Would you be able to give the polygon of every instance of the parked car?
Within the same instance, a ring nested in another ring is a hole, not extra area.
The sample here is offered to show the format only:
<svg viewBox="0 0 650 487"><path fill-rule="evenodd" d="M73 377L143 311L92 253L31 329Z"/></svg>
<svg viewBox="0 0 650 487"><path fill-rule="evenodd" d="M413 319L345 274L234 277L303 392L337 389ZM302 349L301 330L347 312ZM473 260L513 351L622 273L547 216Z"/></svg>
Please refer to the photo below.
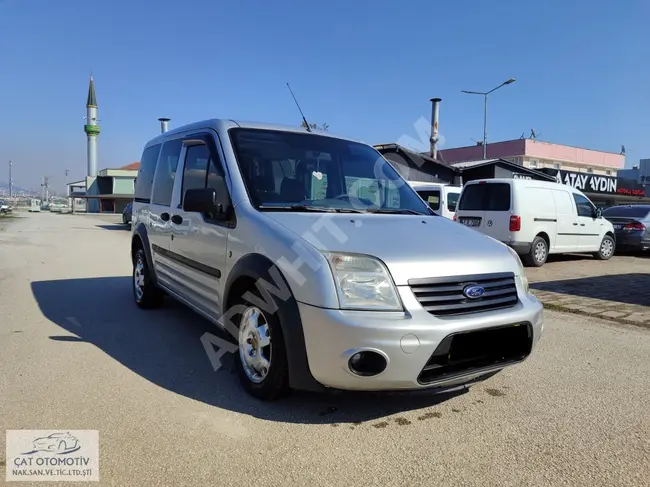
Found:
<svg viewBox="0 0 650 487"><path fill-rule="evenodd" d="M12 209L10 205L3 201L0 201L0 214L7 214L12 213Z"/></svg>
<svg viewBox="0 0 650 487"><path fill-rule="evenodd" d="M620 205L607 208L602 213L603 217L612 223L616 237L616 249L623 251L647 251L650 247L650 205Z"/></svg>
<svg viewBox="0 0 650 487"><path fill-rule="evenodd" d="M457 202L462 188L460 187L437 183L410 181L409 183L418 194L430 207L437 215L442 216L449 219L453 219L455 214Z"/></svg>
<svg viewBox="0 0 650 487"><path fill-rule="evenodd" d="M122 214L122 220L124 225L126 225L131 224L132 220L132 203L128 203L125 207Z"/></svg>
<svg viewBox="0 0 650 487"><path fill-rule="evenodd" d="M165 293L232 334L236 341L237 371L246 391L263 400L275 399L292 389L323 391L328 389L385 391L430 389L436 391L465 388L529 357L542 332L542 305L529 291L525 271L515 251L500 242L433 214L428 206L375 149L366 144L300 128L212 119L180 127L161 134L145 144L135 190L132 231L133 297L140 308L160 307Z"/></svg>
<svg viewBox="0 0 650 487"><path fill-rule="evenodd" d="M491 179L467 182L462 190L457 209L457 221L494 238L512 247L522 258L525 264L538 267L545 263L549 254L574 253L591 253L599 260L608 260L614 255L616 238L612 224L602 216L600 211L581 191L560 183L521 179Z"/></svg>

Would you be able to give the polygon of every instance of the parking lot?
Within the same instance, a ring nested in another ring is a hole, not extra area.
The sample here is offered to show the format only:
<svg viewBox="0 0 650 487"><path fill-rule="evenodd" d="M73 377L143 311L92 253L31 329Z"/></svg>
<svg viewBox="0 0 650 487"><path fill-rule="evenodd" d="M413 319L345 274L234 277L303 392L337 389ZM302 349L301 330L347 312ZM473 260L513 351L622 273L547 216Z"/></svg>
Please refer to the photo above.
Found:
<svg viewBox="0 0 650 487"><path fill-rule="evenodd" d="M0 425L5 429L97 429L100 433L100 484L114 486L227 485L333 485L645 486L650 475L650 329L547 310L545 333L533 357L460 394L439 397L428 394L357 394L331 395L298 394L276 403L261 403L243 393L228 361L225 368L214 373L199 338L214 327L180 305L168 301L162 310L143 312L136 307L131 296L130 233L117 223L121 216L36 214L0 225ZM541 269L528 269L532 287L547 301L571 303L584 299L617 303L618 310L632 310L626 317L648 311L647 289L650 259L622 255L604 263L578 256L552 258Z"/></svg>
<svg viewBox="0 0 650 487"><path fill-rule="evenodd" d="M650 255L636 255L625 254L613 256L609 261L598 261L587 255L573 255L551 256L546 264L540 268L528 268L527 273L534 293L550 308L642 326L650 327Z"/></svg>

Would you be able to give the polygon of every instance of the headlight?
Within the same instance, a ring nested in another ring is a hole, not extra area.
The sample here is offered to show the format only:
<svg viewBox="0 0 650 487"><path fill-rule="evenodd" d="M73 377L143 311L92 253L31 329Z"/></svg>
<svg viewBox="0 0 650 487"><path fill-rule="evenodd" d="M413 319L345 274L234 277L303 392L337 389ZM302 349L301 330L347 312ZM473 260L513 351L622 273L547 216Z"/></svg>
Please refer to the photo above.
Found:
<svg viewBox="0 0 650 487"><path fill-rule="evenodd" d="M381 261L373 257L364 255L330 252L323 252L330 266L337 289L341 309L358 310L399 311L403 309L397 290L387 269Z"/></svg>
<svg viewBox="0 0 650 487"><path fill-rule="evenodd" d="M519 277L523 288L525 293L528 294L529 290L529 283L525 272L525 268L522 263L520 258L516 251L509 246L506 246L517 262L519 267Z"/></svg>

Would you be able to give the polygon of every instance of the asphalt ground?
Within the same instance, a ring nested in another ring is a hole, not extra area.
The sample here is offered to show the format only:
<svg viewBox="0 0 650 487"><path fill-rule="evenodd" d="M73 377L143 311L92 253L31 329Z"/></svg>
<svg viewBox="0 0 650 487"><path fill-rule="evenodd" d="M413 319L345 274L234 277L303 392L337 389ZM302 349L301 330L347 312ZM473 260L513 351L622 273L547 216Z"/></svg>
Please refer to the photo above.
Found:
<svg viewBox="0 0 650 487"><path fill-rule="evenodd" d="M173 301L156 311L140 311L131 297L129 249L130 235L113 217L33 213L4 225L0 235L0 425L3 429L100 430L100 486L347 486L353 485L404 486L649 486L650 470L650 330L546 310L545 334L532 357L461 394L441 397L429 394L355 394L333 395L298 394L276 403L262 403L243 393L230 365L214 373L199 338L214 327Z"/></svg>

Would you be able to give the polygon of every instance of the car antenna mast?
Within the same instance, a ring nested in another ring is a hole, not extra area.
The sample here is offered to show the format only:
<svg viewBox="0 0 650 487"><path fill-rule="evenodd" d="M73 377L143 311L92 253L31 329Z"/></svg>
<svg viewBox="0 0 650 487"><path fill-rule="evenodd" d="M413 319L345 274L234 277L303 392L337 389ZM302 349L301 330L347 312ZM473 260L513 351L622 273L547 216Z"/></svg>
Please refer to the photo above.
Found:
<svg viewBox="0 0 650 487"><path fill-rule="evenodd" d="M302 117L303 122L307 131L310 132L312 131L310 126L307 121L303 113L295 96L288 82L287 81L287 86L290 92L299 111Z"/></svg>

